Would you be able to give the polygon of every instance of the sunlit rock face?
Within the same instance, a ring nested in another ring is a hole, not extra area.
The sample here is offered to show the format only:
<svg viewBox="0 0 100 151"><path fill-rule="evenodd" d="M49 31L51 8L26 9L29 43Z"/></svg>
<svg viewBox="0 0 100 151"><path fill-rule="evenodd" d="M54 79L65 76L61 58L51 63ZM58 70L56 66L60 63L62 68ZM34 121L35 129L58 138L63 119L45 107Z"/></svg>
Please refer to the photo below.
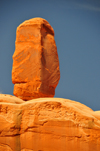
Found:
<svg viewBox="0 0 100 151"><path fill-rule="evenodd" d="M16 35L15 50L14 54L13 55L13 60L12 77L12 81L14 85L14 95L24 100L29 100L34 98L47 97L53 97L55 94L55 89L58 83L60 78L59 61L57 51L57 49L54 38L54 31L50 24L44 19L40 18L34 18L24 22L17 27Z"/></svg>
<svg viewBox="0 0 100 151"><path fill-rule="evenodd" d="M32 100L26 101L21 100L17 97L8 95L0 94L0 151L100 151L100 111L96 112L93 111L93 110L86 106L78 102L60 98L40 98Z"/></svg>

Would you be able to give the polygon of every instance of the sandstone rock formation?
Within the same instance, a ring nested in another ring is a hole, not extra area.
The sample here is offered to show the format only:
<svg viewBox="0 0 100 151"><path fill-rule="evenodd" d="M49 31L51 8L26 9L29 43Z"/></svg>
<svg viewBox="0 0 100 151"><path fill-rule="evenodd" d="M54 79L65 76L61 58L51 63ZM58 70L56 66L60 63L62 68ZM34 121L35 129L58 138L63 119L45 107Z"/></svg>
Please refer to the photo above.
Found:
<svg viewBox="0 0 100 151"><path fill-rule="evenodd" d="M11 95L6 94L8 95L4 94L0 94L0 102L7 103L11 103L20 104L25 102L21 99Z"/></svg>
<svg viewBox="0 0 100 151"><path fill-rule="evenodd" d="M54 38L54 30L46 20L41 18L34 18L29 20L28 20L19 25L17 29L16 34L15 51L13 57L12 81L15 85L14 86L14 95L24 100L29 100L34 98L45 97L53 97L55 93L55 89L58 83L60 78L59 63L57 51L57 49Z"/></svg>
<svg viewBox="0 0 100 151"><path fill-rule="evenodd" d="M14 99L16 97L7 95L5 96L1 94L0 97L0 151L100 151L100 112L94 112L93 110L86 106L80 103L73 101L65 99L59 98L40 98L32 100L26 102L18 98ZM11 102L7 103L7 100L10 100L11 97ZM12 102L13 99L17 101ZM17 102L21 102L18 105Z"/></svg>

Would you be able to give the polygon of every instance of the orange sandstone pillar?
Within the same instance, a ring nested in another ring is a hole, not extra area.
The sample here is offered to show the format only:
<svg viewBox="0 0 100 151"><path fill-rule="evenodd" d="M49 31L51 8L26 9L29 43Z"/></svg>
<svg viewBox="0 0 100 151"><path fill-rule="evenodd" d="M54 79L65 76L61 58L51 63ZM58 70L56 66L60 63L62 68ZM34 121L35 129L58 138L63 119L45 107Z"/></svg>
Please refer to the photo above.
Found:
<svg viewBox="0 0 100 151"><path fill-rule="evenodd" d="M13 55L13 60L12 77L12 81L14 85L14 95L24 100L28 100L36 98L45 97L53 97L55 94L55 89L58 83L60 78L59 61L57 51L57 49L54 38L54 31L50 24L44 19L40 18L34 18L24 22L17 27L16 35L15 50L14 54Z"/></svg>

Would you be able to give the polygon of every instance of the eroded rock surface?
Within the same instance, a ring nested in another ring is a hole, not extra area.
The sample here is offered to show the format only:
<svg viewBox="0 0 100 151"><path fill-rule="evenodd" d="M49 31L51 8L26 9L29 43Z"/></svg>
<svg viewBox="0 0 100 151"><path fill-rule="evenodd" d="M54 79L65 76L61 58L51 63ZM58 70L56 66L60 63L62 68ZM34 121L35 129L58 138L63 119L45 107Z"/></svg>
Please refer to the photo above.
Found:
<svg viewBox="0 0 100 151"><path fill-rule="evenodd" d="M7 103L8 97L10 96L6 95L5 98L5 104L4 102L0 102L0 151L55 151L100 151L100 115L98 110L98 112L94 112L93 110L86 106L78 102L60 98L40 98L28 101L23 103L21 99L20 102L22 104L11 103ZM1 94L0 96L0 101L1 99Z"/></svg>
<svg viewBox="0 0 100 151"><path fill-rule="evenodd" d="M20 104L26 102L21 99L11 95L5 94L0 94L0 102L7 103Z"/></svg>
<svg viewBox="0 0 100 151"><path fill-rule="evenodd" d="M60 77L59 62L58 58L57 49L54 38L54 31L50 24L44 19L40 18L34 18L29 20L28 20L19 25L17 29L16 34L15 51L13 57L12 79L12 81L15 85L14 86L14 95L24 100L29 100L34 98L45 97L53 97L55 93L55 89L59 81Z"/></svg>

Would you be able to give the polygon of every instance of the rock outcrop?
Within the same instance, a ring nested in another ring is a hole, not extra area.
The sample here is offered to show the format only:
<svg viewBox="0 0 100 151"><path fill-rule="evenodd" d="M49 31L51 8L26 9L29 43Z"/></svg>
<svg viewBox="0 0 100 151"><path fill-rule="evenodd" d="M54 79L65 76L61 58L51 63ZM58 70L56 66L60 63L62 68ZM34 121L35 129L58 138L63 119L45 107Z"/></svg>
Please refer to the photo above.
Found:
<svg viewBox="0 0 100 151"><path fill-rule="evenodd" d="M13 96L5 95L0 94L0 151L100 151L100 112L94 112L93 110L86 106L80 103L73 101L65 99L59 98L40 98L32 100L26 102L20 99ZM11 97L11 102L10 100ZM9 99L9 104L8 102Z"/></svg>
<svg viewBox="0 0 100 151"><path fill-rule="evenodd" d="M16 34L15 51L13 57L12 79L13 84L15 84L14 87L14 95L24 100L29 100L34 98L47 97L53 97L55 93L55 89L59 81L60 77L59 62L58 58L57 49L54 38L54 31L50 24L44 19L40 18L34 18L29 20L28 20L19 25L17 29Z"/></svg>

